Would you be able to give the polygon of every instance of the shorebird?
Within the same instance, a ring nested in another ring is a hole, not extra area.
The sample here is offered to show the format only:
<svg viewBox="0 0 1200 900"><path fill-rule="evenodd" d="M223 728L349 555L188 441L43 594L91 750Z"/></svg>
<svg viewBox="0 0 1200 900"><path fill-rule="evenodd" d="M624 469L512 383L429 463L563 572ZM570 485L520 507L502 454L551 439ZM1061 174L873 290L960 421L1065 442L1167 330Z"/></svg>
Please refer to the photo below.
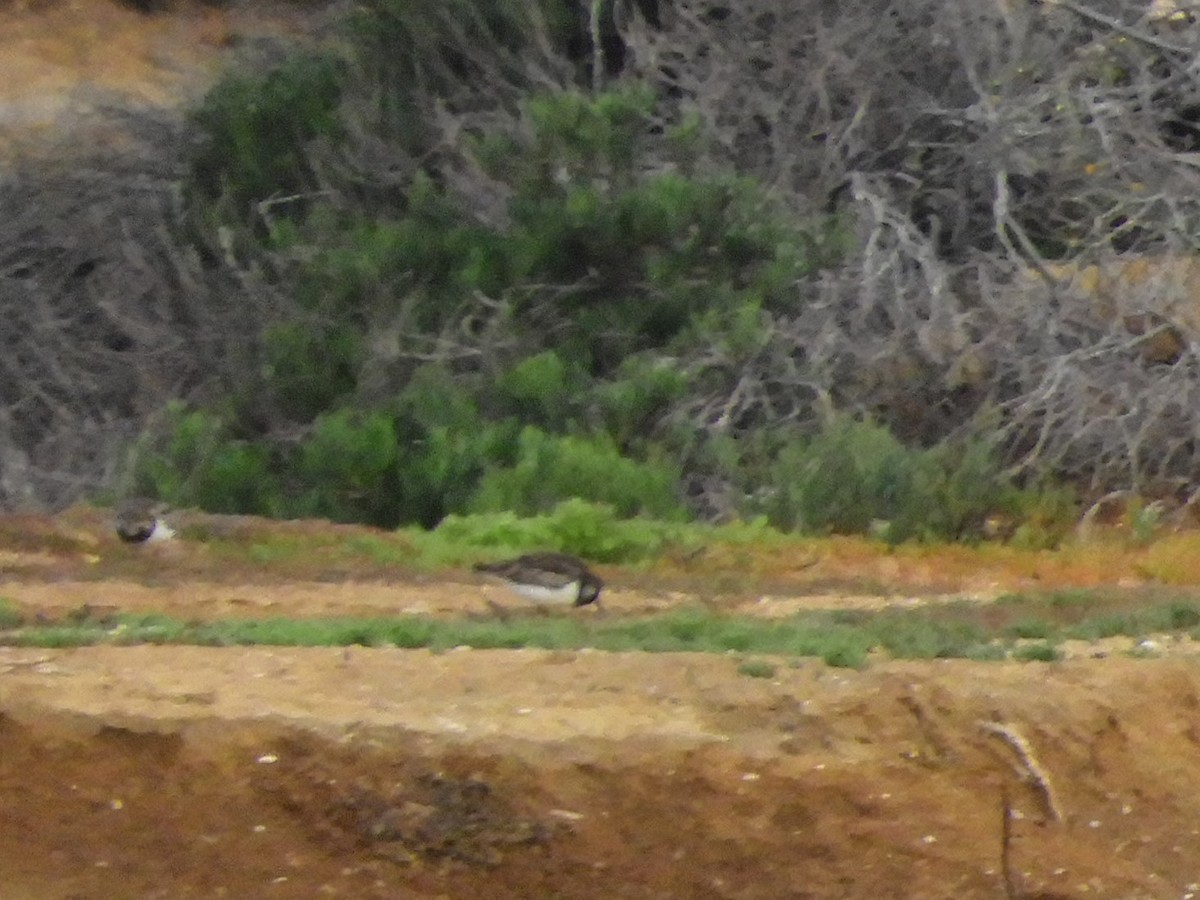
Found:
<svg viewBox="0 0 1200 900"><path fill-rule="evenodd" d="M137 544L167 540L174 537L176 533L160 518L167 508L163 502L142 498L134 498L122 502L116 513L114 523L117 535L124 542Z"/></svg>
<svg viewBox="0 0 1200 900"><path fill-rule="evenodd" d="M475 564L476 571L497 577L512 590L542 607L568 604L577 607L593 604L600 608L599 597L603 583L581 560L571 555L554 552L544 552L524 555L513 559L490 563Z"/></svg>

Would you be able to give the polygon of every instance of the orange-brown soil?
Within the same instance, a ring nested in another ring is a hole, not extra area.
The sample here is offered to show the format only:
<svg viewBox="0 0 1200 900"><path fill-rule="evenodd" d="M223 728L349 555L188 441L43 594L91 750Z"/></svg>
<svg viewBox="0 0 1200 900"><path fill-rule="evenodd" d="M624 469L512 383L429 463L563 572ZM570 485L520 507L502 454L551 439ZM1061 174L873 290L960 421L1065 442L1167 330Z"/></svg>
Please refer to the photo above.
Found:
<svg viewBox="0 0 1200 900"><path fill-rule="evenodd" d="M181 105L197 101L225 64L260 42L300 40L321 26L330 3L289 0L173 0L123 3L116 0L0 0L0 159L32 151L41 154L55 146L77 149L89 141L121 147L120 117L110 116L113 109L149 109L179 114ZM140 5L160 11L140 12Z"/></svg>
<svg viewBox="0 0 1200 900"><path fill-rule="evenodd" d="M591 652L106 646L67 650L0 648L0 868L4 898L231 897L602 898L1183 897L1200 891L1200 673L1190 657L1074 659L1056 664L876 661L860 672L782 659L770 678L747 677L735 656ZM0 597L51 620L78 608L160 610L187 617L417 613L446 616L481 614L483 588L468 575L445 579L386 571L288 576L282 564L231 563L213 546L185 540L157 548L125 548L107 534L102 514L75 510L57 520L3 519ZM686 591L639 587L648 576L611 571L610 616L628 616L695 601ZM247 541L303 533L362 538L365 529L241 522ZM742 612L837 603L835 594L812 597L728 600Z"/></svg>

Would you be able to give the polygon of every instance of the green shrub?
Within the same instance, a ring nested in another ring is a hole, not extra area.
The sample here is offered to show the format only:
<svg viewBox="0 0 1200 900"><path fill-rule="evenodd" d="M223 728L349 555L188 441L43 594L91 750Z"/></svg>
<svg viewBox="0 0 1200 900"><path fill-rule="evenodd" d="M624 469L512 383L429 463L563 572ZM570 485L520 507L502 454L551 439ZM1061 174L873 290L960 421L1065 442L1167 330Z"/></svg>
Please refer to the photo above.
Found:
<svg viewBox="0 0 1200 900"><path fill-rule="evenodd" d="M229 440L214 448L205 465L194 473L190 500L184 498L183 503L216 512L231 513L255 513L265 515L278 515L281 511L278 482L269 449L244 440Z"/></svg>
<svg viewBox="0 0 1200 900"><path fill-rule="evenodd" d="M610 439L604 436L586 438L570 436L556 437L530 426L520 433L516 459L511 467L492 469L485 473L469 507L474 512L491 512L509 510L526 515L548 511L562 501L573 498L610 505L621 518L645 515L667 519L680 519L684 513L678 498L679 473L668 463L640 462L622 456Z"/></svg>
<svg viewBox="0 0 1200 900"><path fill-rule="evenodd" d="M949 539L958 539L978 536L989 513L1010 513L1023 498L1004 473L992 442L981 436L945 442L927 452L938 471L932 494L936 507L921 517L929 524L923 526L934 536Z"/></svg>
<svg viewBox="0 0 1200 900"><path fill-rule="evenodd" d="M1005 647L993 641L985 643L973 644L967 647L965 651L965 658L976 661L1004 661L1008 655Z"/></svg>
<svg viewBox="0 0 1200 900"><path fill-rule="evenodd" d="M262 324L262 365L231 409L213 415L230 447L204 451L233 476L233 487L214 498L226 507L248 491L249 472L266 475L267 496L246 495L247 511L273 509L390 525L412 521L431 527L449 513L507 510L534 515L575 497L612 507L619 519L642 515L679 519L680 464L694 448L663 443L659 429L674 407L713 386L691 382L684 367L661 361L716 349L736 360L760 344L764 309L793 305L796 279L817 264L821 241L797 226L750 180L669 172L649 175L645 165L656 128L654 96L643 87L590 95L567 89L525 99L519 126L470 137L465 147L495 180L496 195L508 197L507 217L478 217L475 204L418 169L396 204L309 204L305 216L275 221L266 237L293 267L298 314ZM338 138L342 113L362 107L340 101L345 90L362 90L361 76L325 58L293 59L260 79L229 78L213 91L196 117L205 139L192 176L195 197L229 196L241 204L311 186L315 173L301 165L306 140ZM372 1L354 25L360 60L384 82L403 70L428 88L442 79L467 78L477 47L462 42L471 33L517 62L535 33L573 34L580 22L560 19L561 4L440 4ZM185 465L167 497L213 495L195 465ZM448 346L445 366L418 366L414 359L439 357ZM395 100L407 91L401 80L389 82ZM671 138L681 153L697 137Z"/></svg>
<svg viewBox="0 0 1200 900"><path fill-rule="evenodd" d="M1049 594L1047 602L1054 609L1079 609L1097 606L1097 593L1093 590L1077 588L1075 589L1060 589ZM1028 599L1022 595L1013 595L1023 601Z"/></svg>
<svg viewBox="0 0 1200 900"><path fill-rule="evenodd" d="M314 149L360 131L407 158L404 178L364 186L350 171L338 172L337 201L305 203L303 216L276 219L265 235L300 309L286 319L263 321L259 358L265 362L239 402L175 427L179 434L144 458L139 472L161 495L214 508L316 514L389 526L412 521L430 528L451 513L549 514L574 497L610 511L618 522L643 516L680 520L682 472L736 486L721 511L760 515L780 529L877 534L886 540L975 538L990 513L1030 514L1013 541L1047 546L1059 539L1061 518L1007 480L987 439L963 439L925 450L907 447L881 426L837 417L817 435L792 437L761 404L714 435L695 413L734 391L744 363L762 349L772 315L797 313L803 277L840 259L855 233L837 218L794 216L751 179L703 170L703 123L694 117L664 136L657 97L643 85L595 94L569 88L527 96L536 66L577 50L587 33L588 10L555 1L369 0L357 8L350 31L356 68L328 57L300 56L260 77L232 76L213 89L195 116L203 137L191 171L189 195L206 203L214 224L243 220L245 206L276 195L306 194L333 175L316 170ZM464 129L460 146L435 148L430 104L486 80L512 125ZM477 164L478 196L457 193L447 173L456 163Z"/></svg>
<svg viewBox="0 0 1200 900"><path fill-rule="evenodd" d="M1185 601L1173 601L1167 608L1165 612L1166 626L1168 630L1178 630L1192 628L1200 624L1200 611L1195 604Z"/></svg>
<svg viewBox="0 0 1200 900"><path fill-rule="evenodd" d="M1117 636L1137 636L1143 632L1135 614L1117 612L1098 615L1087 619L1069 629L1067 633L1069 637L1085 640L1094 641Z"/></svg>
<svg viewBox="0 0 1200 900"><path fill-rule="evenodd" d="M302 307L363 331L380 331L394 336L396 352L401 349L401 337L435 336L447 323L457 323L472 307L476 293L494 297L515 283L511 248L503 233L475 223L458 198L441 189L429 176L418 173L409 187L401 216L316 210L301 235L308 246L305 260L298 273L297 298ZM383 335L371 334L378 341Z"/></svg>
<svg viewBox="0 0 1200 900"><path fill-rule="evenodd" d="M659 418L677 401L688 392L688 378L672 360L646 353L633 356L623 362L610 381L599 383L592 393L600 414L600 424L620 447L645 442L654 431Z"/></svg>
<svg viewBox="0 0 1200 900"><path fill-rule="evenodd" d="M534 221L539 199L546 199L547 206L586 215L588 198L599 194L579 194L573 203L564 203L572 188L605 183L616 192L630 186L636 178L636 165L644 154L654 102L653 90L641 85L594 95L568 89L526 97L523 107L525 129L500 131L475 138L470 148L487 173L497 180L517 187L521 196L512 208L520 220Z"/></svg>
<svg viewBox="0 0 1200 900"><path fill-rule="evenodd" d="M316 137L335 138L341 130L337 114L344 73L342 62L327 56L295 56L264 75L228 74L208 93L194 117L204 137L192 162L190 185L195 194L211 200L227 195L240 216L248 205L276 195L292 195L315 189L316 179L305 146Z"/></svg>
<svg viewBox="0 0 1200 900"><path fill-rule="evenodd" d="M831 640L821 651L820 655L824 663L830 667L847 668L861 668L866 664L869 647L862 642L851 637L840 640Z"/></svg>
<svg viewBox="0 0 1200 900"><path fill-rule="evenodd" d="M875 533L892 543L915 538L957 539L974 535L989 513L1010 508L1019 492L1008 482L990 449L981 442L923 450L905 447L885 427L838 416L818 434L810 439L798 438L783 448L767 468L764 488L757 504L776 527L816 532Z"/></svg>
<svg viewBox="0 0 1200 900"><path fill-rule="evenodd" d="M497 387L505 412L518 418L521 422L546 427L561 427L563 422L567 421L573 398L583 388L581 373L567 365L555 351L549 350L523 359L500 377Z"/></svg>
<svg viewBox="0 0 1200 900"><path fill-rule="evenodd" d="M669 545L688 540L685 526L648 519L621 519L611 506L572 499L559 504L547 514L522 518L509 511L465 516L449 515L431 532L412 530L404 532L428 565L460 563L479 558L483 550L487 555L506 556L537 550L554 550L571 553L600 562L630 562L659 555Z"/></svg>
<svg viewBox="0 0 1200 900"><path fill-rule="evenodd" d="M513 421L488 422L482 417L473 394L446 369L430 365L417 370L396 403L399 412L397 430L401 440L398 490L402 496L402 522L413 522L432 528L448 513L466 513L483 473L488 466L508 464L514 458L519 428Z"/></svg>
<svg viewBox="0 0 1200 900"><path fill-rule="evenodd" d="M606 503L593 503L575 498L559 503L551 512L549 518L562 550L603 562L633 561L659 555L666 546L679 540L680 530L670 522L645 518L628 518Z"/></svg>
<svg viewBox="0 0 1200 900"><path fill-rule="evenodd" d="M514 327L533 348L545 349L548 337L562 357L578 363L595 376L608 376L639 351L675 345L706 346L747 332L758 337L757 308L785 308L794 303L796 279L817 265L819 241L787 219L756 184L746 179L641 173L646 141L652 130L653 95L641 87L593 96L567 90L534 98L526 103L526 133L490 135L475 142L475 154L485 170L514 191L508 208L514 224L505 236L513 278Z"/></svg>
<svg viewBox="0 0 1200 900"><path fill-rule="evenodd" d="M332 407L354 390L363 355L361 333L345 325L328 325L318 328L298 323L284 323L268 326L264 335L267 361L264 373L266 388L282 414L293 421L308 422Z"/></svg>
<svg viewBox="0 0 1200 900"><path fill-rule="evenodd" d="M1071 533L1080 516L1079 499L1076 492L1068 485L1055 485L1042 482L1028 486L1010 496L1009 515L1012 520L1019 523L1009 541L1014 547L1031 550L1054 549Z"/></svg>
<svg viewBox="0 0 1200 900"><path fill-rule="evenodd" d="M193 506L216 512L274 515L281 512L281 492L276 471L280 468L266 447L234 436L224 417L200 410L189 411L180 403L168 408L166 426L158 432L144 436L135 453L133 479L135 491L162 498L178 506Z"/></svg>
<svg viewBox="0 0 1200 900"><path fill-rule="evenodd" d="M1146 546L1151 542L1162 524L1162 506L1157 503L1147 503L1138 497L1125 511L1125 520L1129 527L1134 541L1137 545Z"/></svg>
<svg viewBox="0 0 1200 900"><path fill-rule="evenodd" d="M774 486L764 506L770 521L781 528L820 532L866 533L875 521L887 522L892 535L899 537L913 501L927 502L937 474L927 457L904 448L885 428L840 417L813 439L795 441L780 452L768 476L768 483Z"/></svg>
<svg viewBox="0 0 1200 900"><path fill-rule="evenodd" d="M303 515L327 517L335 521L359 521L372 524L393 525L401 519L398 463L400 456L394 419L390 416L379 412L369 414L346 410L317 419L312 432L299 449L293 472L304 485L295 505Z"/></svg>

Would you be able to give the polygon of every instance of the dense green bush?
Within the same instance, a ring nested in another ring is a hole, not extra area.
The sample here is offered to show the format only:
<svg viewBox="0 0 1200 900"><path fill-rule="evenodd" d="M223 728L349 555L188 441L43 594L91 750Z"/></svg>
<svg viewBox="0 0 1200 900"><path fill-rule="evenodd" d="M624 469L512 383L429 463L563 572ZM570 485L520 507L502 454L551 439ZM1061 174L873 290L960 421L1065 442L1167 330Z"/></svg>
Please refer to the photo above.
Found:
<svg viewBox="0 0 1200 900"><path fill-rule="evenodd" d="M642 353L627 358L611 378L596 385L591 395L598 415L598 425L622 447L642 445L652 435L661 416L677 401L686 396L689 388L687 377L673 360L649 353Z"/></svg>
<svg viewBox="0 0 1200 900"><path fill-rule="evenodd" d="M397 416L396 430L400 444L397 490L402 499L398 508L399 518L383 524L416 523L431 528L448 513L465 512L480 479L489 466L505 464L513 459L519 426L513 421L485 421L481 416L475 396L444 367L429 365L418 369L393 405Z"/></svg>
<svg viewBox="0 0 1200 900"><path fill-rule="evenodd" d="M263 374L266 390L279 412L292 421L311 421L323 412L336 407L337 403L356 389L363 354L363 333L347 324L311 324L292 321L268 326L263 335L266 362Z"/></svg>
<svg viewBox="0 0 1200 900"><path fill-rule="evenodd" d="M576 554L602 562L631 562L660 555L669 545L694 543L697 539L694 525L690 531L682 524L646 518L623 519L610 505L572 499L561 502L547 512L523 517L509 511L448 516L431 532L410 532L410 538L419 545L424 559L456 563L477 557L480 550L503 556L535 550L555 550Z"/></svg>
<svg viewBox="0 0 1200 900"><path fill-rule="evenodd" d="M186 192L212 222L240 223L255 202L329 186L254 234L295 304L263 317L260 366L218 410L180 412L140 450L137 477L162 497L215 508L431 527L468 513L504 515L550 516L546 540L558 547L624 555L604 534L612 518L684 519L683 486L715 477L737 491L721 515L764 515L778 528L814 532L879 532L889 540L973 535L988 513L1012 507L1014 492L983 441L913 451L877 425L838 418L817 435L775 421L768 402L715 427L687 414L731 393L777 322L803 313L807 295L797 285L815 270L838 263L851 231L828 215L800 219L749 179L701 168L705 123L692 116L679 127L664 126L653 91L638 86L591 94L569 85L589 84L584 64L559 89L529 95L531 52L548 69L586 32L581 6L557 3L369 0L353 18L349 65L323 57L298 57L260 78L231 77L212 91L195 117L203 136ZM379 192L352 162L330 183L309 148L363 134L395 151L410 173ZM431 119L435 96L452 106L491 84L494 115L472 118L449 148Z"/></svg>
<svg viewBox="0 0 1200 900"><path fill-rule="evenodd" d="M987 515L1013 509L1022 497L1005 475L990 448L982 440L924 450L905 447L888 430L875 424L838 417L813 438L798 437L780 451L769 469L759 503L773 525L788 530L849 533L874 532L892 542L915 538L957 539L979 535Z"/></svg>
<svg viewBox="0 0 1200 900"><path fill-rule="evenodd" d="M176 410L162 431L141 441L134 470L135 489L181 504L215 511L326 517L338 521L358 521L388 527L411 522L432 528L448 514L513 510L526 514L546 512L575 497L601 504L611 516L649 515L676 521L684 516L677 492L678 476L668 463L636 461L622 456L607 437L555 437L530 426L522 429L511 419L489 424L480 421L468 401L456 405L452 389L427 372L396 403L393 411L343 409L318 417L300 438L288 441L270 437L236 438L227 420L212 412Z"/></svg>
<svg viewBox="0 0 1200 900"><path fill-rule="evenodd" d="M205 137L193 161L189 185L192 192L209 201L224 197L233 203L232 215L242 215L248 205L275 195L294 195L316 187L315 175L305 145L316 137L335 138L342 130L336 113L344 75L344 64L330 56L296 56L264 75L238 74L225 77L209 93L193 117Z"/></svg>
<svg viewBox="0 0 1200 900"><path fill-rule="evenodd" d="M786 218L757 185L745 179L643 173L654 98L645 90L629 90L591 98L569 91L530 100L525 133L494 136L476 143L476 155L485 169L514 190L509 209L514 223L506 236L506 257L512 276L513 326L526 341L542 349L549 339L560 353L581 363L595 377L609 377L631 354L650 349L681 349L720 339L738 323L755 322L755 309L783 309L796 302L795 281L822 262L819 242Z"/></svg>
<svg viewBox="0 0 1200 900"><path fill-rule="evenodd" d="M797 300L794 281L823 261L824 244L790 222L756 185L744 179L643 173L645 135L651 128L652 98L643 91L621 91L590 98L570 91L529 100L523 128L478 137L471 146L479 162L509 198L509 221L489 228L470 215L468 200L440 189L431 178L418 173L406 195L401 216L363 219L315 215L306 239L313 245L300 272L299 297L302 306L364 329L395 332L400 353L469 321L490 321L493 339L510 339L505 366L515 368L522 357L554 352L568 367L597 380L611 377L631 355L648 350L684 350L757 333L759 308L786 309ZM479 308L479 297L492 298L499 314Z"/></svg>
<svg viewBox="0 0 1200 900"><path fill-rule="evenodd" d="M578 398L585 393L588 386L585 376L577 366L568 365L556 351L549 350L520 360L498 379L496 386L500 410L523 421L543 427L561 428L563 423L569 420L577 405Z"/></svg>
<svg viewBox="0 0 1200 900"><path fill-rule="evenodd" d="M470 213L468 201L419 171L393 216L364 215L316 202L304 216L274 221L268 245L295 262L297 311L284 321L263 322L263 367L217 421L271 473L272 509L384 524L434 524L451 512L511 510L533 514L575 497L606 504L621 516L681 517L680 464L654 435L662 418L695 387L665 356L755 343L762 309L795 303L794 281L818 262L817 243L795 226L748 180L645 171L654 97L644 90L625 90L589 97L572 90L531 98L518 125L471 137L469 151L509 197L507 220L486 224ZM233 78L213 92L197 119L209 136L193 176L201 196L213 196L218 185L242 204L296 188L308 177L264 129L279 116L291 121L293 138L337 134L338 68L309 60L276 70L259 84ZM156 456L203 482L206 466L172 452L173 436ZM460 363L420 362L446 341L471 348ZM382 3L393 17L385 27L412 30L410 13ZM162 483L158 492L179 499L181 487ZM470 27L502 27L479 18Z"/></svg>
<svg viewBox="0 0 1200 900"><path fill-rule="evenodd" d="M182 505L195 505L216 511L324 517L389 526L413 522L429 528L458 514L473 513L471 526L499 529L480 545L523 543L507 531L544 520L556 546L625 558L631 554L627 529L607 529L614 518L650 517L666 523L687 517L679 498L680 472L666 461L639 461L623 456L608 437L556 436L510 419L492 424L482 423L472 402L441 371L425 369L391 412L344 410L319 417L303 438L288 445L267 438L239 439L217 414L176 408L158 440L143 438L134 474L139 488ZM743 511L764 514L777 529L810 532L875 533L892 542L916 538L962 539L980 536L985 518L996 512L1023 515L1032 523L1038 494L1019 491L1005 478L983 442L924 450L907 449L878 425L837 418L819 435L785 444L751 488ZM655 532L650 543L663 541L667 532Z"/></svg>
<svg viewBox="0 0 1200 900"><path fill-rule="evenodd" d="M327 517L336 521L398 522L402 518L397 505L403 501L402 492L398 488L400 447L394 419L383 413L362 413L352 410L342 410L318 419L312 432L299 448L293 472L302 487L297 492L294 508L306 515Z"/></svg>
<svg viewBox="0 0 1200 900"><path fill-rule="evenodd" d="M679 472L665 462L638 462L622 456L614 445L602 437L553 436L529 426L520 433L516 459L510 467L490 469L483 477L471 504L472 511L487 512L510 510L525 515L548 511L559 502L573 497L609 505L622 517L645 515L676 520L684 514L678 498Z"/></svg>
<svg viewBox="0 0 1200 900"><path fill-rule="evenodd" d="M176 405L168 410L168 423L162 431L146 435L139 444L133 476L135 491L163 498L181 506L195 506L216 512L276 515L283 513L277 464L267 447L234 436L222 417L218 414Z"/></svg>

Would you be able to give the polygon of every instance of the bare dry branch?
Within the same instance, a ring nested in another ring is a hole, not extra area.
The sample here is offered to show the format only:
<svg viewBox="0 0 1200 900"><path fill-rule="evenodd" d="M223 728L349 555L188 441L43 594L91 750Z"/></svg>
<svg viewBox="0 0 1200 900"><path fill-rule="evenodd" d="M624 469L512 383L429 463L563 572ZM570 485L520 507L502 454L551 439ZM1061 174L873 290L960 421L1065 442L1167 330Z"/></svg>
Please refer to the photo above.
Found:
<svg viewBox="0 0 1200 900"><path fill-rule="evenodd" d="M1048 821L1057 822L1063 821L1064 817L1049 777L1037 759L1029 742L1014 726L998 722L980 721L979 726L981 730L1004 741L1013 752L1016 758L1014 767L1020 778L1033 786L1042 805L1044 815Z"/></svg>

